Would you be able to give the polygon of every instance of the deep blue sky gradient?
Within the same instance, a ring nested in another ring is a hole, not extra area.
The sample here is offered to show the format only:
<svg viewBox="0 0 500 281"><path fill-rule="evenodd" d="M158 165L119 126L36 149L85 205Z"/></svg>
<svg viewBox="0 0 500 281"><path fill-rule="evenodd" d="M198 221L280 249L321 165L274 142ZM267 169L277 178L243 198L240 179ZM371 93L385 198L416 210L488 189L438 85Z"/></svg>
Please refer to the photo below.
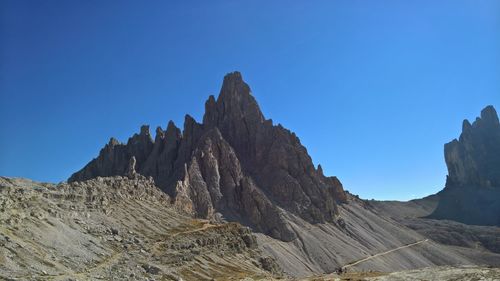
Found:
<svg viewBox="0 0 500 281"><path fill-rule="evenodd" d="M481 0L417 1L114 1L15 1L0 1L0 175L26 177L42 181L58 182L64 180L98 154L100 148L113 136L124 142L143 124L165 127L170 118L181 128L186 112L201 121L205 101L209 94L218 94L223 76L230 71L239 70L249 84L265 115L297 133L316 164L321 163L326 174L338 176L347 190L369 199L409 199L434 193L443 187L447 173L443 155L443 144L459 136L463 118L474 119L485 105L491 104L500 110L500 1Z"/></svg>

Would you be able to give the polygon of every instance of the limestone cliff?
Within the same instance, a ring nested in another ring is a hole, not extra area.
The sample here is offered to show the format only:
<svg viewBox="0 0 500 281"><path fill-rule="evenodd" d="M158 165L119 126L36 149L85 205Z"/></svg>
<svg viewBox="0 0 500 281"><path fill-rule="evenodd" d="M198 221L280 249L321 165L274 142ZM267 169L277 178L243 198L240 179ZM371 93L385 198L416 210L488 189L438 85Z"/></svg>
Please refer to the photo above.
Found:
<svg viewBox="0 0 500 281"><path fill-rule="evenodd" d="M445 158L449 173L446 185L449 188L471 186L485 188L500 188L500 123L496 112L493 106L488 106L481 111L481 117L476 119L472 124L467 120L463 120L462 132L459 139L456 139L445 145Z"/></svg>
<svg viewBox="0 0 500 281"><path fill-rule="evenodd" d="M100 176L128 175L130 162L134 162L135 170L138 174L152 177L157 185L170 195L179 207L197 217L210 218L221 216L226 220L237 221L250 226L255 230L285 241L293 240L296 235L283 217L282 208L312 223L334 222L338 214L338 204L346 202L346 195L340 182L336 177L326 177L320 167L315 168L309 155L297 136L280 125L273 125L272 120L265 118L249 88L238 71L225 76L218 99L211 95L205 103L205 113L201 125L187 114L182 132L170 121L166 130L157 127L154 141L147 126L141 127L140 133L131 137L125 145L113 139L101 150L99 156L69 178L69 182L86 180Z"/></svg>
<svg viewBox="0 0 500 281"><path fill-rule="evenodd" d="M488 106L481 111L481 115L471 124L468 120L464 120L460 137L445 145L445 158L448 169L448 175L445 189L439 193L439 203L436 209L429 217L433 218L454 220L468 224L489 225L500 225L500 123L496 112L493 106Z"/></svg>

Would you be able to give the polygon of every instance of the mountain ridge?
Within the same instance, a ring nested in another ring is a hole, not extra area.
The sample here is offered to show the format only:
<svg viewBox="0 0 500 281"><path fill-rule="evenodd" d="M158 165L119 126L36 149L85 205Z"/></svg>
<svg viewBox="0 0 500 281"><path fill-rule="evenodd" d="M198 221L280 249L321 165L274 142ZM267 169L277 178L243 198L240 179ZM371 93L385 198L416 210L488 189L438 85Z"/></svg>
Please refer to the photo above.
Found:
<svg viewBox="0 0 500 281"><path fill-rule="evenodd" d="M281 208L288 210L313 223L333 222L339 217L338 204L346 203L346 197L341 182L335 177L325 177L320 166L314 167L312 160L296 135L279 124L274 126L272 120L265 118L252 94L249 86L244 81L240 72L233 72L225 75L218 99L211 95L206 101L203 122L199 123L189 115L186 115L182 132L171 120L165 131L158 126L154 140L149 131L149 126L142 126L139 133L132 136L125 145L113 139L100 151L99 156L69 178L69 182L80 181L102 176L112 176L125 175L130 158L135 157L137 173L146 176L151 176L159 187L172 197L183 210L201 218L221 217L241 222L252 227L256 230L285 241L293 240L296 236L283 218Z"/></svg>
<svg viewBox="0 0 500 281"><path fill-rule="evenodd" d="M171 120L165 130L158 127L154 136L146 124L124 144L113 138L101 149L98 156L60 185L44 184L21 179L0 178L0 207L10 211L0 218L6 224L1 227L8 245L14 247L10 240L16 237L31 240L32 235L17 227L23 223L35 231L41 226L36 221L44 217L61 226L50 228L53 234L40 243L52 244L60 237L75 236L103 240L102 246L120 247L108 250L113 259L102 258L96 263L94 246L86 244L76 250L83 253L82 264L70 265L69 275L79 275L90 266L89 276L112 264L119 276L145 276L158 275L180 277L190 280L210 280L214 276L237 274L260 276L279 276L281 271L294 278L337 272L341 269L391 271L442 265L463 265L484 264L498 266L500 259L496 240L498 227L470 227L462 224L414 217L427 215L440 203L446 190L458 192L463 188L447 188L442 193L407 204L399 202L379 202L363 200L344 190L338 178L325 176L321 165L315 167L306 149L295 134L264 116L240 73L234 72L225 76L219 96L209 96L205 104L205 113L201 124L187 114L181 131ZM136 243L129 227L136 226L132 229L150 240ZM52 206L66 206L63 212L55 214ZM24 260L9 256L9 262L24 264ZM57 249L58 258L65 260L65 249ZM68 270L62 267L46 273L53 275ZM124 262L133 265L125 271L117 268ZM18 275L29 271L20 268L12 272ZM25 201L39 198L26 209ZM67 232L66 227L75 229L74 224L81 225L75 231ZM233 266L238 263L246 265L244 269ZM103 231L110 223L116 228ZM151 255L141 248L148 245ZM130 253L130 241L136 244ZM47 268L37 264L37 270ZM487 121L492 116L486 111Z"/></svg>

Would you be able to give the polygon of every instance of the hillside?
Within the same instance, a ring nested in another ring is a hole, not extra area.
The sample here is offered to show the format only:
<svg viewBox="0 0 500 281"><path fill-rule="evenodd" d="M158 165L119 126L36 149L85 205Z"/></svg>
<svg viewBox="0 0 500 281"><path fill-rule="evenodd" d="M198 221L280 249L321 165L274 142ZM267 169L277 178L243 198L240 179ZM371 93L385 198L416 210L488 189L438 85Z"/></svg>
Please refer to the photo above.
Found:
<svg viewBox="0 0 500 281"><path fill-rule="evenodd" d="M119 177L111 178L98 178L84 182L58 185L34 182L29 180L0 177L0 279L11 280L142 280L159 278L163 280L208 280L214 279L225 280L240 276L248 276L258 278L280 274L273 260L263 255L257 248L256 240L249 230L237 224L217 224L180 214L169 202L169 198L148 179L141 177L131 179Z"/></svg>

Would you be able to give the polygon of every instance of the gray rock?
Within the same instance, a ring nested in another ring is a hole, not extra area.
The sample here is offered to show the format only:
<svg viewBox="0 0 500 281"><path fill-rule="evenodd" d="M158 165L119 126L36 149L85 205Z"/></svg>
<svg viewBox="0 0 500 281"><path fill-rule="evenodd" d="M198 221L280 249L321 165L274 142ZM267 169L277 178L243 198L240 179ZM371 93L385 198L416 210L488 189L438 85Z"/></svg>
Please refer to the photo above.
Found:
<svg viewBox="0 0 500 281"><path fill-rule="evenodd" d="M110 230L111 234L116 235L120 234L119 233L119 230L113 227L111 227Z"/></svg>
<svg viewBox="0 0 500 281"><path fill-rule="evenodd" d="M481 117L476 119L471 126L469 120L464 120L461 137L445 145L445 158L449 173L446 185L447 188L465 187L474 186L480 188L500 188L500 124L495 110L492 106L488 106L481 111Z"/></svg>
<svg viewBox="0 0 500 281"><path fill-rule="evenodd" d="M137 174L135 168L136 164L136 160L135 156L132 156L130 159L126 173L129 178L135 178L136 174Z"/></svg>
<svg viewBox="0 0 500 281"><path fill-rule="evenodd" d="M481 117L471 124L468 120L464 120L460 137L445 145L445 158L448 169L448 175L445 189L438 193L439 201L437 208L429 217L439 219L450 219L468 224L485 225L500 225L500 124L494 106L488 106L481 111Z"/></svg>
<svg viewBox="0 0 500 281"><path fill-rule="evenodd" d="M161 269L155 266L151 265L144 264L143 266L142 264L142 268L148 273L151 274L156 275L160 274L161 270Z"/></svg>
<svg viewBox="0 0 500 281"><path fill-rule="evenodd" d="M157 127L155 141L151 137L148 126L142 126L139 133L131 137L125 145L113 139L100 151L99 156L69 178L69 182L80 181L101 176L130 176L135 173L153 178L157 186L170 195L179 209L200 218L214 218L215 213L221 213L225 219L244 223L255 230L285 241L294 240L296 235L283 217L280 208L289 211L312 223L334 222L339 214L338 205L347 201L341 182L335 177L325 176L321 167L315 168L310 157L297 136L280 125L273 125L272 120L266 120L249 88L238 71L225 76L218 99L211 95L205 104L205 112L202 125L186 114L183 133L170 121L166 131Z"/></svg>

